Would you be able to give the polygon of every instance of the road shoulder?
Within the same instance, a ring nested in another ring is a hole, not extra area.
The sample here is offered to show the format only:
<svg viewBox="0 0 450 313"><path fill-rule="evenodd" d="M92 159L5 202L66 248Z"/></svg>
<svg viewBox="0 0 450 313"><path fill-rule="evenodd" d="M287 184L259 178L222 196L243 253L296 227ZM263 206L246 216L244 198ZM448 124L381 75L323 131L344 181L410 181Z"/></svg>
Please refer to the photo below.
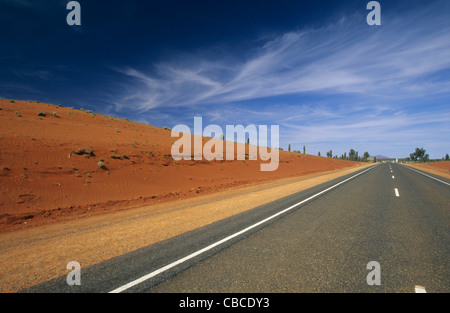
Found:
<svg viewBox="0 0 450 313"><path fill-rule="evenodd" d="M422 163L418 164L402 164L408 166L410 166L409 167L424 171L429 173L435 175L449 179L450 179L450 169L446 170L448 169L440 168L434 168L430 166L430 164L425 163ZM449 163L449 168L450 168L450 161Z"/></svg>
<svg viewBox="0 0 450 313"><path fill-rule="evenodd" d="M279 180L274 182L245 187L191 199L158 205L146 206L127 211L121 211L89 218L10 233L2 234L3 249L0 253L2 268L0 292L16 292L42 282L67 274L66 264L71 261L78 261L84 268L166 239L240 213L300 191L357 171L372 164L352 168L302 177Z"/></svg>

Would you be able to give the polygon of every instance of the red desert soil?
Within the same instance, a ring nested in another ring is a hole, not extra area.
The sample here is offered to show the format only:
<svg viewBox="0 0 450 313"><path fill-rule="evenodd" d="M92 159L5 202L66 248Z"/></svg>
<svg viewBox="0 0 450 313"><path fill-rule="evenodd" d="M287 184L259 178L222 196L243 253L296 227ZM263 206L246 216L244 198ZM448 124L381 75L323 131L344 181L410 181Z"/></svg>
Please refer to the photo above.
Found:
<svg viewBox="0 0 450 313"><path fill-rule="evenodd" d="M275 172L260 172L260 160L226 161L174 161L171 157L171 145L178 138L172 138L170 131L113 117L36 102L0 100L0 184L1 188L0 209L0 265L0 292L15 292L47 280L66 274L66 264L74 259L86 267L244 211L352 172L370 165L360 163L280 151L280 165ZM92 149L95 156L74 154L78 149ZM104 168L99 168L97 162L103 162ZM46 116L37 116L41 112L46 112Z"/></svg>
<svg viewBox="0 0 450 313"><path fill-rule="evenodd" d="M171 131L110 116L105 116L87 111L36 102L0 99L0 232L12 231L72 219L167 201L194 197L235 187L293 177L353 167L360 163L283 151L280 151L280 164L275 172L260 172L261 160L212 161L173 160L171 156L171 145L179 138L171 137ZM95 155L78 155L74 152L80 149L92 149ZM99 167L98 162L103 162L104 168ZM203 138L204 144L210 139ZM46 116L39 116L42 111Z"/></svg>
<svg viewBox="0 0 450 313"><path fill-rule="evenodd" d="M440 162L427 163L407 164L408 165L415 168L443 177L448 178L450 179L450 161L438 161Z"/></svg>

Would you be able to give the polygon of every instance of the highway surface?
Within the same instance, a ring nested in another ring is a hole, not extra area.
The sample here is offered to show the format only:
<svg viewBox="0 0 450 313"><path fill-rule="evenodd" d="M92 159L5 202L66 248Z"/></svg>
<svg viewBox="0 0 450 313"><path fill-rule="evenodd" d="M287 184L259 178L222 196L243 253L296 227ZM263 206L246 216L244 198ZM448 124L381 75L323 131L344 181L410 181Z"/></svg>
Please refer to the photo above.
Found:
<svg viewBox="0 0 450 313"><path fill-rule="evenodd" d="M400 164L385 163L376 165L215 223L81 270L81 285L68 285L64 276L28 289L23 292L78 292L221 293L370 293L374 292L391 293L446 293L450 291L450 180L412 169Z"/></svg>

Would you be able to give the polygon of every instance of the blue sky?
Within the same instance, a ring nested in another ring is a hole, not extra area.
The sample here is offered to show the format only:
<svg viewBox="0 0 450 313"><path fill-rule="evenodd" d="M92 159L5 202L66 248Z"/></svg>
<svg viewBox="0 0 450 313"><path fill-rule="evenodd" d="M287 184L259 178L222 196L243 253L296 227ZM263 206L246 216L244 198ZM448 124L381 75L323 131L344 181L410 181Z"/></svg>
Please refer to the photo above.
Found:
<svg viewBox="0 0 450 313"><path fill-rule="evenodd" d="M89 109L99 113L118 116L161 127L185 124L193 128L194 116L203 116L203 125L251 124L280 125L280 147L301 150L305 144L307 153L325 155L328 150L339 156L350 149L393 157L408 157L417 147L424 147L432 158L441 158L450 152L450 1L381 1L381 26L370 26L366 24L367 0L333 1L259 1L253 0L165 1L80 1L82 26L69 26L66 22L66 0L0 0L0 98L32 100Z"/></svg>

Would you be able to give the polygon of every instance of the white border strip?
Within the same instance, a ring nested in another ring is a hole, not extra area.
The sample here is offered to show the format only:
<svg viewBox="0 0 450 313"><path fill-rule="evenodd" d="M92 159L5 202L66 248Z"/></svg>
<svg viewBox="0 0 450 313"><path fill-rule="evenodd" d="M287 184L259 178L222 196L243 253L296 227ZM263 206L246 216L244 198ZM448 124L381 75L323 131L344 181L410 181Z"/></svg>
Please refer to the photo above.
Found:
<svg viewBox="0 0 450 313"><path fill-rule="evenodd" d="M450 183L448 183L446 182L431 176L421 172L422 171L419 171L411 167L407 166L405 166L405 167L410 169L418 173L433 179L440 182L450 186Z"/></svg>
<svg viewBox="0 0 450 313"><path fill-rule="evenodd" d="M119 293L124 291L141 283L166 271L195 257L220 245L244 233L285 213L306 202L311 200L324 193L370 170L377 166L378 164L369 168L326 189L310 197L287 208L269 217L246 228L227 237L208 246L189 255L167 265L144 276L111 291L108 293Z"/></svg>
<svg viewBox="0 0 450 313"><path fill-rule="evenodd" d="M425 289L425 287L416 285L415 288L415 292L418 293L427 293Z"/></svg>

